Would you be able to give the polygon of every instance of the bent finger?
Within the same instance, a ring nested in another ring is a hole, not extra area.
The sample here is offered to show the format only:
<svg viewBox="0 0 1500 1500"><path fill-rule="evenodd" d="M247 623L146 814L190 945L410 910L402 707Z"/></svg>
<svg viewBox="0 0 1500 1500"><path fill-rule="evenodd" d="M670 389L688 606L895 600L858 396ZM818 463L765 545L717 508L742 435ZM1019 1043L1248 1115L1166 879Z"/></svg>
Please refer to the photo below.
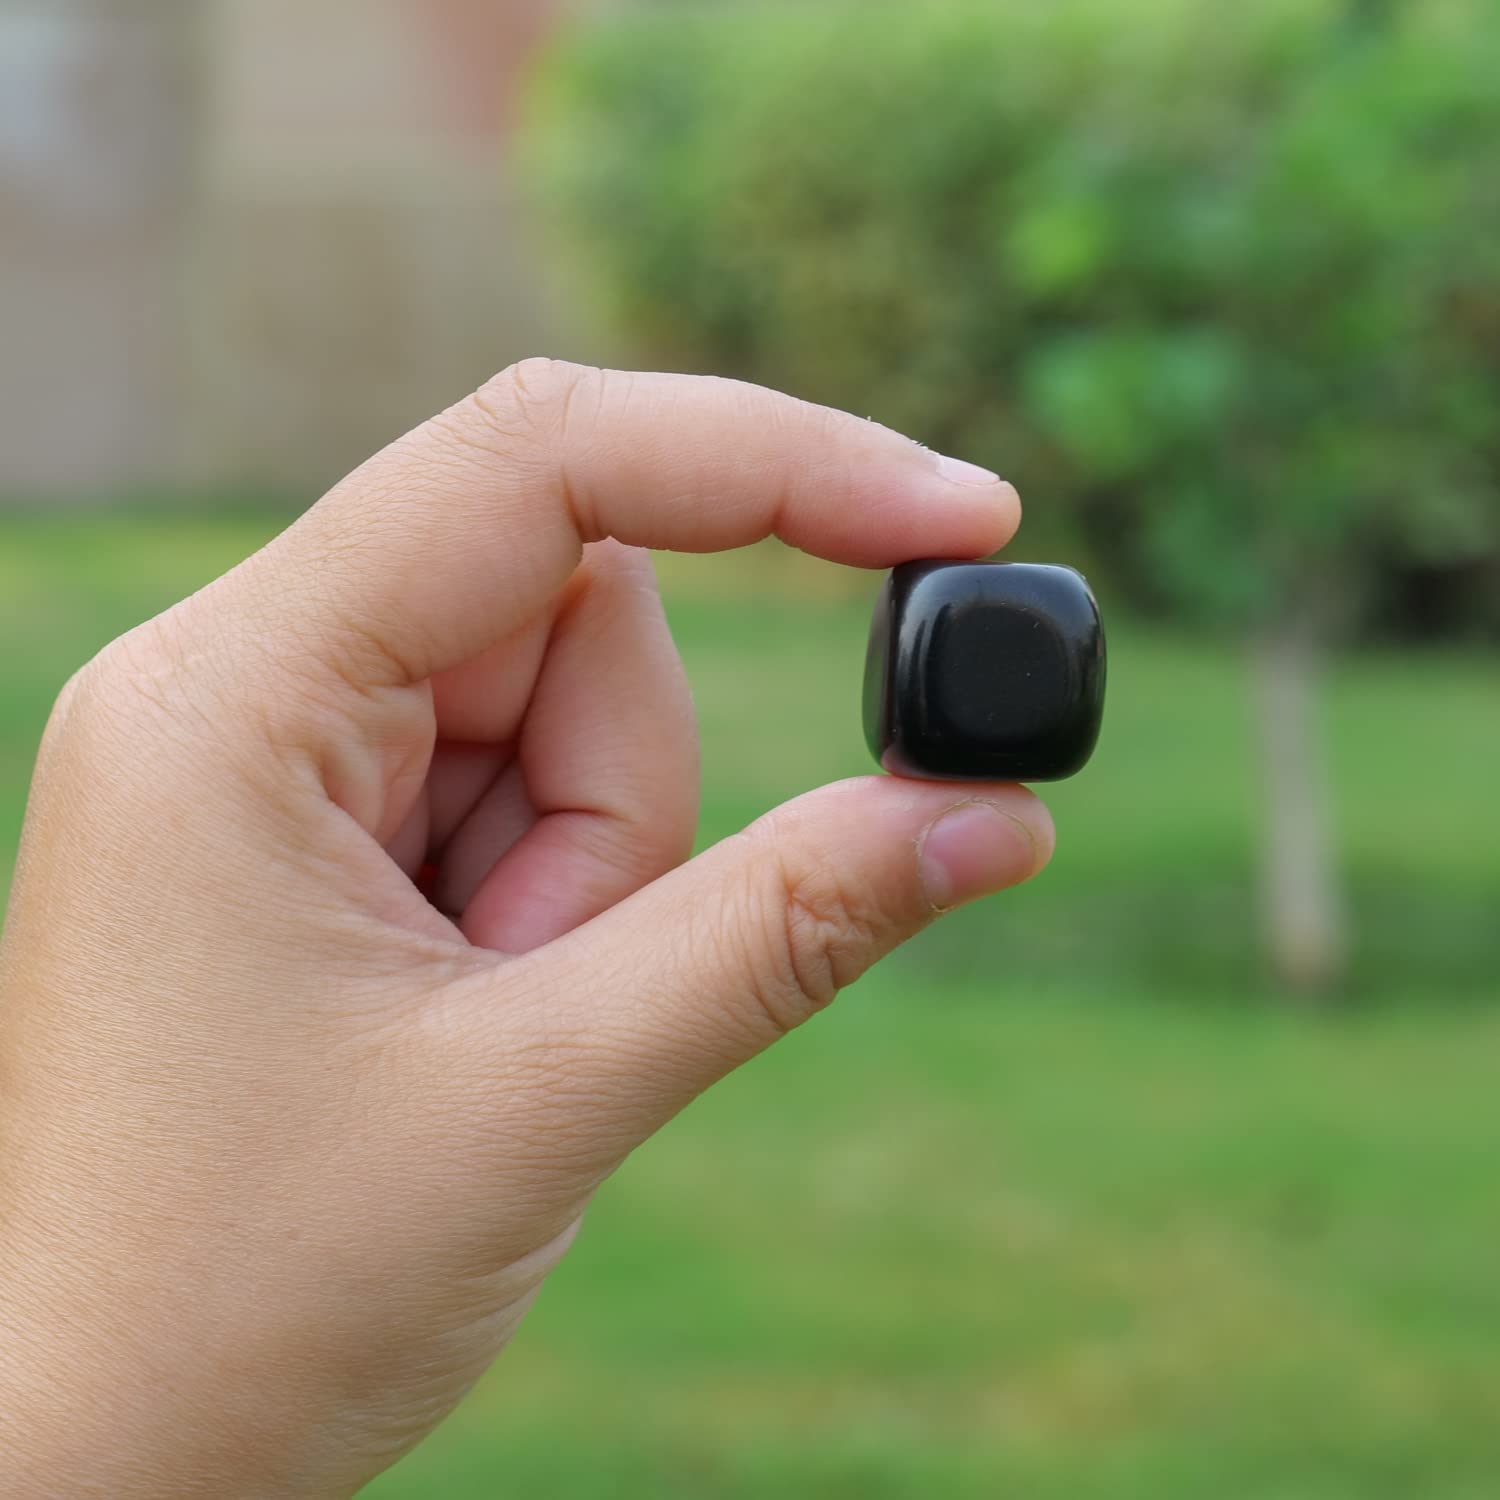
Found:
<svg viewBox="0 0 1500 1500"><path fill-rule="evenodd" d="M708 552L744 545L774 533L796 547L844 563L880 567L921 556L980 557L1004 544L1019 520L1015 490L992 475L943 458L873 422L745 383L717 378L610 371L535 359L509 369L464 401L398 440L343 481L278 537L204 593L239 623L238 639L263 645L302 670L357 690L419 680L470 659L526 622L562 588L588 542L611 536L634 546Z"/></svg>
<svg viewBox="0 0 1500 1500"><path fill-rule="evenodd" d="M535 819L520 838L505 848L488 848L483 804L453 837L440 868L433 898L445 909L461 913L461 929L473 944L505 952L523 953L567 932L680 863L690 851L697 817L698 758L696 728L686 679L665 622L649 556L639 549L601 542L588 548L579 586L559 612L521 733L516 757Z"/></svg>

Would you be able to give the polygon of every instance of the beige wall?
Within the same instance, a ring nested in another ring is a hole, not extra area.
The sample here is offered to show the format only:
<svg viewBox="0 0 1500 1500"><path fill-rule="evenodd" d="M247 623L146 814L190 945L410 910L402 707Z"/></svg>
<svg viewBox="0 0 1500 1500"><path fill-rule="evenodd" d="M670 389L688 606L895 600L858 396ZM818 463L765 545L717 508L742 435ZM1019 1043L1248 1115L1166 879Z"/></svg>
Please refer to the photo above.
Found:
<svg viewBox="0 0 1500 1500"><path fill-rule="evenodd" d="M0 0L0 380L0 492L100 493L131 485L276 483L310 495L367 452L513 358L547 344L549 323L513 204L502 141L516 81L553 8L538 0Z"/></svg>
<svg viewBox="0 0 1500 1500"><path fill-rule="evenodd" d="M106 477L124 486L151 478L171 448L179 385L178 340L184 231L189 210L185 156L191 108L184 32L170 24L176 5L141 1L113 6L76 0L0 0L0 490L46 491L91 486Z"/></svg>

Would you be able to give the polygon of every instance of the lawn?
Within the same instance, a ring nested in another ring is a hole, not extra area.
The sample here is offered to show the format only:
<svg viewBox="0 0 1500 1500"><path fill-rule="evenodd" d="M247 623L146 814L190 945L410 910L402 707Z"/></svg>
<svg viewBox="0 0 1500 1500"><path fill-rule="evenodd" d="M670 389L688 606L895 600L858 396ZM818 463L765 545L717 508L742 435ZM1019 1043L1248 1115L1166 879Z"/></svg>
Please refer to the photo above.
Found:
<svg viewBox="0 0 1500 1500"><path fill-rule="evenodd" d="M1065 1497L1069 1500L1488 1498L1500 1493L1500 1023L1500 675L1492 658L1388 652L1354 658L1338 670L1329 709L1341 833L1360 936L1353 994L1326 1014L1300 1014L1265 995L1253 943L1255 780L1246 745L1243 670L1230 647L1114 625L1106 736L1089 772L1048 792L1061 828L1056 866L1035 886L955 915L888 963L785 1045L728 1081L643 1150L599 1197L580 1242L493 1373L438 1437L367 1492L379 1500L497 1497ZM873 580L762 549L727 559L664 559L664 585L697 697L705 744L704 842L804 786L866 768L857 722L857 680ZM0 859L8 866L32 752L52 694L91 649L243 555L275 523L249 518L3 523L0 570Z"/></svg>

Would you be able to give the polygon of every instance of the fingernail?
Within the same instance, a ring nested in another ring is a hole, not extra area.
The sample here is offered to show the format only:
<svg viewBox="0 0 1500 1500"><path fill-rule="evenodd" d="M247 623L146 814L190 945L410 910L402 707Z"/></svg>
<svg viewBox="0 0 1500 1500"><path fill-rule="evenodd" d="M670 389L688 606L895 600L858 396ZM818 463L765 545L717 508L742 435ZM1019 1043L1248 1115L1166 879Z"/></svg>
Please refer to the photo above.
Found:
<svg viewBox="0 0 1500 1500"><path fill-rule="evenodd" d="M939 474L946 479L956 483L980 486L1000 483L1000 475L977 465L945 455L937 455L936 467Z"/></svg>
<svg viewBox="0 0 1500 1500"><path fill-rule="evenodd" d="M978 897L1019 883L1035 872L1038 856L1036 841L1025 824L988 802L970 801L950 809L928 826L919 843L919 871L924 890L933 908L942 912Z"/></svg>

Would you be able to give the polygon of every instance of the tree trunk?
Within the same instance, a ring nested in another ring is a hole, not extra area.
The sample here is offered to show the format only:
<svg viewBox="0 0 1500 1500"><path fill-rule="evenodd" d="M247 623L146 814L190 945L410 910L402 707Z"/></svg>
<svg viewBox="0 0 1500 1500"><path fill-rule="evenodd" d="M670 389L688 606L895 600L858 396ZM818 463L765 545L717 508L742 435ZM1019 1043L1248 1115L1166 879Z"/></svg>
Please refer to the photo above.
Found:
<svg viewBox="0 0 1500 1500"><path fill-rule="evenodd" d="M1265 943L1272 973L1286 990L1307 999L1335 990L1345 976L1348 946L1346 911L1336 863L1326 761L1320 718L1325 659L1322 635L1312 621L1288 616L1265 627L1253 641L1264 788L1262 825L1262 893Z"/></svg>

